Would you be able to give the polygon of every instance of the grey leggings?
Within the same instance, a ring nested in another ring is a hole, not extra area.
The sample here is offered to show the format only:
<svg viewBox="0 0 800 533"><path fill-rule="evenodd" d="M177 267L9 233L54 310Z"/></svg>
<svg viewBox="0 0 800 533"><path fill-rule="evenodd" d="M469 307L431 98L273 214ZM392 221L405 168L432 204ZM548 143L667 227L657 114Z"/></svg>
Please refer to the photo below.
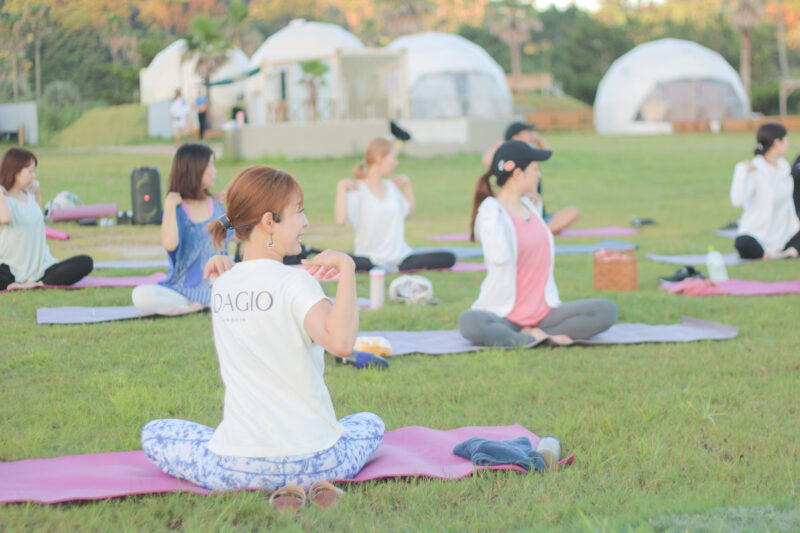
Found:
<svg viewBox="0 0 800 533"><path fill-rule="evenodd" d="M551 335L565 334L574 340L587 339L606 330L615 323L617 316L617 308L614 302L604 299L586 299L565 303L550 311L536 326ZM462 335L475 345L511 347L524 345L531 341L532 337L520 333L522 327L489 311L469 309L459 316L459 329Z"/></svg>

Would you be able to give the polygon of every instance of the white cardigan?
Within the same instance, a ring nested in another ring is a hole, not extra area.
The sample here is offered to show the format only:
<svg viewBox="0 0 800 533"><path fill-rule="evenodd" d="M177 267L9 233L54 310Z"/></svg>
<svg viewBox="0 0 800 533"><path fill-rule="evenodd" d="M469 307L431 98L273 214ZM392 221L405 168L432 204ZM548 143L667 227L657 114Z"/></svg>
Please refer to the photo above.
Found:
<svg viewBox="0 0 800 533"><path fill-rule="evenodd" d="M756 238L767 253L774 253L782 250L786 244L800 229L800 225L793 201L793 192L794 184L791 176L789 163L783 158L778 159L774 167L767 162L762 155L752 158L752 163L755 167L754 171L749 170L746 163L737 164L734 171L730 193L731 204L736 207L743 207L743 212L739 224L737 235L750 235Z"/></svg>
<svg viewBox="0 0 800 533"><path fill-rule="evenodd" d="M481 242L487 274L481 285L478 298L472 306L473 309L489 311L503 317L510 313L515 302L516 296L517 238L511 217L494 197L487 197L479 207L474 228L476 237ZM552 233L548 229L547 233L551 260L547 282L545 288L545 300L548 306L555 308L561 304L553 275L554 261L554 245ZM544 224L540 212L532 202L523 197L522 202L525 207Z"/></svg>

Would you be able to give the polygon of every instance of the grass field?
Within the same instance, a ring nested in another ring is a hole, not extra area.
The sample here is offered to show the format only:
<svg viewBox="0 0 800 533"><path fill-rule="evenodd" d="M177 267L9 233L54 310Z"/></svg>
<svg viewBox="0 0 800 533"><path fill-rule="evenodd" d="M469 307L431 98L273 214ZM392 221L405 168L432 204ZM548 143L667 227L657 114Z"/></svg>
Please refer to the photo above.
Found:
<svg viewBox="0 0 800 533"><path fill-rule="evenodd" d="M592 268L589 256L557 256L556 277L563 301L601 295L617 302L622 322L673 323L685 315L739 326L740 337L728 341L499 351L433 357L417 355L394 358L387 372L359 371L327 359L326 378L338 416L367 409L380 415L390 429L416 424L445 429L468 425L522 424L536 433L558 435L566 453L576 453L576 464L558 474L525 475L514 472L484 472L460 481L408 479L350 485L340 507L325 514L308 507L295 519L275 515L262 493L236 493L207 497L173 494L47 506L20 504L0 506L0 530L192 531L321 530L453 531L520 530L596 531L800 531L800 354L797 330L799 296L688 298L657 291L657 277L675 268L648 262L643 253L704 252L709 245L731 252L732 242L709 233L739 215L726 199L733 165L751 152L751 135L683 135L642 138L601 137L590 134L549 135L556 154L543 167L545 197L551 209L574 204L583 212L578 227L625 225L632 215L652 217L659 222L632 239L638 244L640 291L598 294L592 290ZM30 291L0 294L2 333L0 349L0 460L139 449L139 428L153 418L180 417L215 426L219 421L222 397L208 314L77 326L36 326L36 307L74 305L130 305L130 289ZM431 234L467 231L472 188L481 171L478 155L401 160L399 170L412 177L419 209L407 226L407 241L416 246L432 246ZM165 182L170 162L165 156L40 150L38 174L46 200L62 189L74 190L86 203L117 201L122 209L130 206L128 174L133 166L158 166ZM416 307L390 304L378 311L361 313L361 328L418 330L456 327L457 317L476 298L482 274L429 273L441 305ZM300 178L310 225L305 242L350 250L353 232L333 224L333 184L348 174L356 158L318 161L270 161ZM59 224L73 239L50 244L56 258L86 252L100 259L131 257L158 246L158 227L89 228ZM730 277L768 281L798 279L800 262L787 260L729 267ZM219 185L227 184L242 164L219 161ZM359 295L367 296L367 280L359 279ZM119 271L100 275L144 273Z"/></svg>

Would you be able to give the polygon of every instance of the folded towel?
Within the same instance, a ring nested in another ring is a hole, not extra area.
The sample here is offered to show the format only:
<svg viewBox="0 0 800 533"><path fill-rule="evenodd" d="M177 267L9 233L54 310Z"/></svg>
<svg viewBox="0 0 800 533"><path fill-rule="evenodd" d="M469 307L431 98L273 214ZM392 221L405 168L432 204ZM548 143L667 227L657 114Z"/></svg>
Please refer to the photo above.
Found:
<svg viewBox="0 0 800 533"><path fill-rule="evenodd" d="M455 446L453 450L454 454L472 461L475 465L484 466L503 464L512 464L522 467L529 471L533 468L535 470L543 470L545 466L543 457L533 449L530 440L526 437L521 437L509 440L496 440L477 437L473 437Z"/></svg>

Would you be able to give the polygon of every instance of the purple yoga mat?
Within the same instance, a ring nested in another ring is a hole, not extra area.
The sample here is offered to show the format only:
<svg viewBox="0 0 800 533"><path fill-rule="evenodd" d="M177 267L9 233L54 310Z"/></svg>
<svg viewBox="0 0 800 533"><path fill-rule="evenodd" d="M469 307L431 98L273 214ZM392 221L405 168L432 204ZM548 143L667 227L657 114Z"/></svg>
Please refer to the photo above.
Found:
<svg viewBox="0 0 800 533"><path fill-rule="evenodd" d="M683 316L681 324L659 325L620 323L613 326L608 330L589 339L574 341L574 345L607 344L629 344L659 342L689 342L701 340L722 340L737 337L739 328ZM388 340L392 348L391 356L395 356L416 353L438 355L438 354L463 353L489 349L488 347L474 345L462 336L458 330L429 330L425 331L370 331L360 332L358 336L381 336ZM545 341L530 343L529 348Z"/></svg>
<svg viewBox="0 0 800 533"><path fill-rule="evenodd" d="M725 290L724 294L710 286L707 291L699 285L692 291L684 294L692 296L728 295L739 296L764 295L770 295L800 293L800 280L769 282L754 281L732 279L722 282L716 282L717 286ZM672 283L664 283L659 288L663 290L669 290L677 285Z"/></svg>
<svg viewBox="0 0 800 533"><path fill-rule="evenodd" d="M610 226L606 227L565 229L556 236L563 237L583 237L606 236L622 236L637 235L641 232L639 229L616 226ZM436 235L429 238L433 240L454 242L465 241L469 241L469 233L455 233L451 234Z"/></svg>
<svg viewBox="0 0 800 533"><path fill-rule="evenodd" d="M62 221L68 221L79 220L89 218L95 219L103 217L116 217L118 212L117 203L110 203L108 204L97 204L73 207L53 207L50 213L50 220L55 222Z"/></svg>
<svg viewBox="0 0 800 533"><path fill-rule="evenodd" d="M63 287L66 288L108 287L133 287L145 284L155 284L166 278L166 274L162 272L158 272L145 276L114 277L88 276L71 286Z"/></svg>
<svg viewBox="0 0 800 533"><path fill-rule="evenodd" d="M696 266L705 265L706 261L706 254L691 254L669 255L662 255L649 253L645 256L652 261L678 265L687 265ZM722 254L726 265L735 265L751 262L754 260L746 259L742 259L735 253L729 253L727 254Z"/></svg>
<svg viewBox="0 0 800 533"><path fill-rule="evenodd" d="M26 502L53 503L78 500L94 500L131 495L182 491L199 494L209 494L208 490L164 474L146 459L143 450L83 455L78 455L0 463L0 503ZM381 445L359 474L352 479L336 480L344 482L356 482L385 478L419 476L443 479L456 479L470 475L474 470L486 468L524 470L516 465L500 465L489 467L476 467L469 461L451 453L455 445L472 437L506 440L524 436L529 438L535 448L539 437L520 425L466 427L445 431L418 426L400 428L386 433ZM570 464L575 460L573 455L562 460L559 464Z"/></svg>

